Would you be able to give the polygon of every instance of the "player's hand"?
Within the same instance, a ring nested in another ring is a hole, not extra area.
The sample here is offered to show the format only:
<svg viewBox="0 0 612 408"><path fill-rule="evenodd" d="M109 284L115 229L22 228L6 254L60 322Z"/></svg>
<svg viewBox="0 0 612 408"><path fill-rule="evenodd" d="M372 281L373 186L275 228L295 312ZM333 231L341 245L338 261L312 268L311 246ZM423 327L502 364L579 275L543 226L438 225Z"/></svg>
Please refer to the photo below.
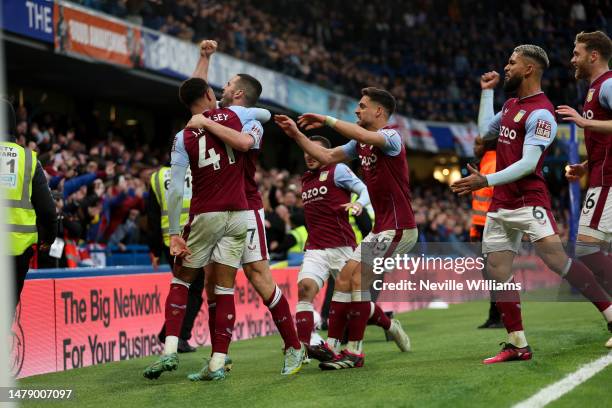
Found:
<svg viewBox="0 0 612 408"><path fill-rule="evenodd" d="M484 73L481 77L480 82L482 90L487 89L493 89L496 87L500 80L500 76L498 72L494 71Z"/></svg>
<svg viewBox="0 0 612 408"><path fill-rule="evenodd" d="M363 211L363 206L358 202L350 202L352 203L348 203L342 204L342 206L346 211L350 211L351 216L352 215L359 216Z"/></svg>
<svg viewBox="0 0 612 408"><path fill-rule="evenodd" d="M150 258L152 266L155 272L156 270L157 272L159 265L159 260L160 258L155 256L153 253L149 253Z"/></svg>
<svg viewBox="0 0 612 408"><path fill-rule="evenodd" d="M279 127L291 138L296 138L300 132L298 128L296 123L289 117L285 115L275 115L274 120Z"/></svg>
<svg viewBox="0 0 612 408"><path fill-rule="evenodd" d="M192 117L188 123L187 122L186 128L200 129L204 129L209 125L212 120L206 117L202 114L198 114L193 116Z"/></svg>
<svg viewBox="0 0 612 408"><path fill-rule="evenodd" d="M566 171L565 175L569 182L574 182L579 180L583 176L587 173L587 161L582 163L569 165Z"/></svg>
<svg viewBox="0 0 612 408"><path fill-rule="evenodd" d="M556 112L557 114L562 116L562 120L566 121L573 122L579 127L584 128L587 124L588 120L578 113L576 110L569 106L565 105L561 105L557 107Z"/></svg>
<svg viewBox="0 0 612 408"><path fill-rule="evenodd" d="M170 235L170 252L171 256L176 256L180 258L184 258L186 256L191 255L191 252L187 246L184 239L178 235Z"/></svg>
<svg viewBox="0 0 612 408"><path fill-rule="evenodd" d="M305 113L298 118L298 122L299 126L307 130L315 129L323 127L325 123L325 115L316 114L312 113Z"/></svg>
<svg viewBox="0 0 612 408"><path fill-rule="evenodd" d="M488 186L487 178L484 176L477 170L468 163L467 167L471 174L468 176L457 181L451 185L451 190L461 196L469 194L472 192Z"/></svg>
<svg viewBox="0 0 612 408"><path fill-rule="evenodd" d="M216 52L217 48L218 45L216 41L212 40L203 40L200 44L200 55L203 57L210 58L211 55Z"/></svg>

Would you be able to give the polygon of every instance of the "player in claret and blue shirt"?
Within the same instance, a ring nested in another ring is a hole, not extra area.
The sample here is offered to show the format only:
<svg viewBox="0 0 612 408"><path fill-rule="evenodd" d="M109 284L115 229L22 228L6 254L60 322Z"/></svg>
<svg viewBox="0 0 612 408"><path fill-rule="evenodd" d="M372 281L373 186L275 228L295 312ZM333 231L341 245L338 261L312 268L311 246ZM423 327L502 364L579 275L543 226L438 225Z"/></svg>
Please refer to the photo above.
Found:
<svg viewBox="0 0 612 408"><path fill-rule="evenodd" d="M585 98L582 115L572 108L566 105L559 106L557 110L564 120L573 122L584 130L587 158L586 162L569 166L566 176L571 183L577 181L585 174L589 173L589 186L581 213L576 248L576 254L593 272L600 283L612 297L612 255L608 253L612 244L612 195L609 190L612 185L612 72L609 68L609 63L612 58L612 40L602 31L588 33L582 32L576 36L571 64L575 69L575 78L589 81L590 86ZM612 349L612 337L605 345Z"/></svg>
<svg viewBox="0 0 612 408"><path fill-rule="evenodd" d="M297 127L294 121L283 115L274 116L276 123L309 155L324 165L329 165L355 159L359 159L365 182L375 214L375 223L372 231L357 247L337 277L329 314L329 335L326 343L319 347L324 347L328 357L318 365L322 370L332 370L362 367L364 363L363 340L365 329L372 312L370 289L373 278L372 264L375 257L384 258L406 253L415 245L418 235L412 209L409 188L409 174L405 148L398 132L386 126L395 109L395 98L385 90L369 87L362 90L362 97L355 112L358 118L357 124L346 122L329 116L307 113L298 118L300 125L308 130L328 125L350 140L347 144L330 149L308 139ZM389 326L390 333L401 340L400 350L406 351L410 348L408 336L404 333L397 320ZM340 340L344 330L348 325L348 343L346 348L339 353Z"/></svg>
<svg viewBox="0 0 612 408"><path fill-rule="evenodd" d="M312 302L331 274L335 277L351 257L356 246L355 234L350 224L347 211L351 211L355 215L361 215L363 208L371 202L365 184L343 163L324 165L308 154L304 153L307 170L302 177L302 200L304 205L305 221L308 233L303 263L298 276L298 301L296 309L296 323L300 341L307 345L310 357L326 362L332 354L326 343L309 347L314 326L314 308ZM370 308L370 322L386 329L401 349L408 339L402 330L396 330L391 327L400 324L389 319L379 306L371 301ZM313 136L309 139L325 148L332 148L329 140L321 136ZM351 193L355 193L359 198L354 202L350 202ZM338 339L340 333L329 335Z"/></svg>
<svg viewBox="0 0 612 408"><path fill-rule="evenodd" d="M240 265L247 233L248 209L244 176L246 157L243 152L234 150L214 133L233 132L233 137L239 137L241 132L258 126L257 109L238 106L217 108L214 94L204 79L192 78L183 83L179 92L180 100L195 114L203 112L204 116L219 125L222 129L210 130L187 127L176 135L171 153L171 182L168 194L168 212L171 255L177 257L165 309L166 340L163 357L145 369L144 376L150 379L158 378L164 371L175 370L178 366L177 346L178 337L187 306L187 295L190 284L206 265L212 264L211 272L215 277L216 313L208 319L215 319L215 332L211 333L212 355L201 372L194 375L199 380L218 380L224 378L227 355L232 336L236 314L234 299L234 286L237 269ZM181 236L179 223L185 176L188 167L192 172L192 197L188 224L184 228ZM249 133L255 138L261 137L262 131Z"/></svg>
<svg viewBox="0 0 612 408"><path fill-rule="evenodd" d="M568 258L558 235L556 224L551 212L550 196L542 173L544 157L556 134L557 126L553 113L554 107L541 89L541 81L544 70L549 66L548 56L542 48L534 45L522 45L515 48L505 68L504 90L509 93L516 93L516 97L507 100L500 113L493 114L493 90L499 81L499 73L489 72L481 76L482 92L478 122L483 139L498 138L496 172L485 176L469 165L471 175L456 182L451 186L452 190L463 195L487 186L496 186L484 229L482 250L487 256L487 275L499 283L509 283L513 281L512 262L520 247L523 234L527 234L537 253L549 268L563 277L596 306L608 322L612 321L612 306L604 290L600 287L592 273L581 261ZM528 360L532 358L532 350L528 344L523 330L519 292L508 287L507 290L497 290L495 296L497 305L508 333L508 340L501 351L495 356L484 360L485 365L514 360Z"/></svg>

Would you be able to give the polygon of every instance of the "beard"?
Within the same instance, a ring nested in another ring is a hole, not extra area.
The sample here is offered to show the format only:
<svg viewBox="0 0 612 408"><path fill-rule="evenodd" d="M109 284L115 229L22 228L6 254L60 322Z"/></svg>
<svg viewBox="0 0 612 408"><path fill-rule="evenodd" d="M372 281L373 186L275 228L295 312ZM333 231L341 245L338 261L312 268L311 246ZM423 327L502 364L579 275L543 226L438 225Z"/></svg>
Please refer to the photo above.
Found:
<svg viewBox="0 0 612 408"><path fill-rule="evenodd" d="M231 106L232 102L232 97L231 95L223 94L219 102L219 106L222 107L226 107Z"/></svg>
<svg viewBox="0 0 612 408"><path fill-rule="evenodd" d="M573 68L575 68L575 78L578 79L588 79L589 76L588 75L585 69L579 65L577 65Z"/></svg>
<svg viewBox="0 0 612 408"><path fill-rule="evenodd" d="M510 93L514 93L517 91L521 84L523 80L523 78L516 76L510 78L504 82L503 87L504 91Z"/></svg>

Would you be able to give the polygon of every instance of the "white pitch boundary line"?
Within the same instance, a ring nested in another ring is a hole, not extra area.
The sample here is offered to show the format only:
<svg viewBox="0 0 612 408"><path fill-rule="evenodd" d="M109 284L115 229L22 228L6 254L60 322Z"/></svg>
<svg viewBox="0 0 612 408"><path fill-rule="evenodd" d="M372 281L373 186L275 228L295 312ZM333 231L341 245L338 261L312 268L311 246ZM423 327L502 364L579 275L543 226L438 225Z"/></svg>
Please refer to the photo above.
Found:
<svg viewBox="0 0 612 408"><path fill-rule="evenodd" d="M598 359L583 366L576 371L568 375L559 381L548 386L542 389L531 397L513 406L513 408L541 408L558 399L589 379L607 367L612 364L612 351L606 355Z"/></svg>

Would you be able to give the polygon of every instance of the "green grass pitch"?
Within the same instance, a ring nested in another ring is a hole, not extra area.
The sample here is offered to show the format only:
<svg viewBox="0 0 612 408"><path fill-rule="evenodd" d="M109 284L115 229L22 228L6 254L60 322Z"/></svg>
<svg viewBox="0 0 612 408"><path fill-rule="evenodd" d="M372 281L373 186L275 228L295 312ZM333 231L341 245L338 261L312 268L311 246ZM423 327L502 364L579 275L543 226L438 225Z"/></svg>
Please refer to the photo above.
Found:
<svg viewBox="0 0 612 408"><path fill-rule="evenodd" d="M399 317L412 340L413 352L401 353L392 342L385 342L382 330L376 327L368 327L365 344L366 362L364 368L321 373L314 361L295 376L283 379L279 374L282 363L280 336L253 339L232 344L230 354L234 361L234 368L225 381L214 383L192 383L186 379L186 374L198 370L211 349L207 347L187 355L180 355L179 369L153 381L143 378L142 371L155 357L114 363L31 377L19 381L18 386L28 388L72 388L76 397L60 405L84 407L232 407L236 406L261 407L433 407L508 407L531 396L545 386L559 380L579 367L608 353L603 345L609 337L603 319L589 303L524 303L523 311L527 337L534 350L534 360L485 366L480 361L496 353L506 337L504 329L477 330L476 326L484 319L488 304L481 302L453 305L447 310L424 310L403 314ZM612 365L550 405L551 407L604 406L611 404ZM24 402L23 406L53 407L59 403L46 402Z"/></svg>

